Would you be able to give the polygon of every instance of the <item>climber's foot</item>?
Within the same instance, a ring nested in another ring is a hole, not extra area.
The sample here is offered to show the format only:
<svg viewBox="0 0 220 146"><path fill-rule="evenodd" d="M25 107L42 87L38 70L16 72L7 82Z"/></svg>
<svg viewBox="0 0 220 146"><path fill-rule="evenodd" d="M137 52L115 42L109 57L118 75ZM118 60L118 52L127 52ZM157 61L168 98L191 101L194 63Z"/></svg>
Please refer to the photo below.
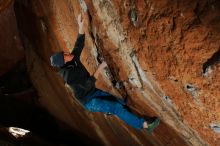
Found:
<svg viewBox="0 0 220 146"><path fill-rule="evenodd" d="M152 118L148 120L147 121L147 128L144 128L148 131L147 132L151 134L156 127L159 126L160 122L160 119L158 118Z"/></svg>

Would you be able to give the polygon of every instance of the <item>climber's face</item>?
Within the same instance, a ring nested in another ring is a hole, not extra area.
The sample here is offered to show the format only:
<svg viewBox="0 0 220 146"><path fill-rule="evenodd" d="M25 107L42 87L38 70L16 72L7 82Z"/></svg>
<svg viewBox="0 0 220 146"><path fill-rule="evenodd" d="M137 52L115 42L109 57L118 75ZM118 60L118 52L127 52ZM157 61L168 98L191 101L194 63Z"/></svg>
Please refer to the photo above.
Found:
<svg viewBox="0 0 220 146"><path fill-rule="evenodd" d="M63 56L64 54L64 62L66 63L70 61L74 58L74 55L70 53L66 53L64 52Z"/></svg>

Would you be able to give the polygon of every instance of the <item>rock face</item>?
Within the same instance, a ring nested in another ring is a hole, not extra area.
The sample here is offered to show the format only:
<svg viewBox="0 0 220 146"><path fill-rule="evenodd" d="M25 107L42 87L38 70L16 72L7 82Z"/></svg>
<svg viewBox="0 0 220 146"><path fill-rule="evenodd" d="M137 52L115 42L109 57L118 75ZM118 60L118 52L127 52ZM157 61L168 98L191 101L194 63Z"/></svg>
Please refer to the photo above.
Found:
<svg viewBox="0 0 220 146"><path fill-rule="evenodd" d="M0 65L0 75L2 75L5 73L20 60L24 57L24 50L21 44L18 33L17 27L16 20L13 8L13 4L11 0L0 1L0 32L1 30L0 37L1 38L0 41L1 47L0 60L1 64Z"/></svg>
<svg viewBox="0 0 220 146"><path fill-rule="evenodd" d="M77 130L93 139L99 140L102 145L146 145L199 146L216 146L220 144L219 130L220 120L220 44L220 2L216 0L209 1L203 0L198 1L188 0L183 1L160 0L156 1L150 0L83 0L76 1L72 0L16 0L14 6L18 25L25 50L28 71L33 84L38 91L40 103L57 118L69 125L72 129ZM130 127L114 116L107 116L100 113L88 113L75 99L71 91L65 87L62 79L56 74L56 70L50 66L49 58L52 53L62 50L72 51L78 28L75 17L86 10L88 10L85 19L89 20L86 26L86 44L81 59L92 75L95 70L100 56L107 62L111 73L103 73L97 83L97 87L123 98L127 96L129 101L128 105L136 114L158 116L163 121L151 136L142 131L138 131ZM121 87L116 89L115 82L121 83Z"/></svg>

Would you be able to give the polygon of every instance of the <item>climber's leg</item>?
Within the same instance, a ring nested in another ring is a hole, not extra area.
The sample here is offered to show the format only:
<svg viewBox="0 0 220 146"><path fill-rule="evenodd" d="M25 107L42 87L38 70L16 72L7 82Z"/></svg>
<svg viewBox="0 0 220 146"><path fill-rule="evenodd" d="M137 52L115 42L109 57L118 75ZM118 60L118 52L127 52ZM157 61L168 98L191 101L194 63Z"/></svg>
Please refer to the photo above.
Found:
<svg viewBox="0 0 220 146"><path fill-rule="evenodd" d="M84 97L89 99L87 100L93 99L91 98L97 97L95 98L99 97L103 99L117 102L117 101L121 103L122 105L126 105L126 101L127 103L126 99L123 99L116 97L109 93L101 90L100 89L96 89L96 90L93 94L86 97Z"/></svg>
<svg viewBox="0 0 220 146"><path fill-rule="evenodd" d="M145 120L146 119L137 116L129 111L125 106L120 103L116 101L107 100L103 99L101 97L99 98L94 98L90 100L90 101L85 104L85 108L89 110L89 111L96 112L110 113L116 115L122 120L129 125L137 129L141 129L143 128L143 124Z"/></svg>

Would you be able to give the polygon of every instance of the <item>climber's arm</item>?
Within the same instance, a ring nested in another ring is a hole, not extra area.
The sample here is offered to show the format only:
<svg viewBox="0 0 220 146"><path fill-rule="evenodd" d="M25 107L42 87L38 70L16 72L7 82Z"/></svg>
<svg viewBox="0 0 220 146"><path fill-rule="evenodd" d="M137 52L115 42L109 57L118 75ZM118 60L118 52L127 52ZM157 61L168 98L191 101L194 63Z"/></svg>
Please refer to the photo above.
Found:
<svg viewBox="0 0 220 146"><path fill-rule="evenodd" d="M79 14L78 17L77 21L79 26L79 29L77 39L74 46L73 51L70 53L73 54L76 58L80 58L81 53L84 47L85 36L84 27L84 21L81 16L81 14Z"/></svg>
<svg viewBox="0 0 220 146"><path fill-rule="evenodd" d="M98 77L104 68L108 66L107 65L106 62L102 62L98 67L98 68L95 72L93 76L96 78L94 79L98 79Z"/></svg>

